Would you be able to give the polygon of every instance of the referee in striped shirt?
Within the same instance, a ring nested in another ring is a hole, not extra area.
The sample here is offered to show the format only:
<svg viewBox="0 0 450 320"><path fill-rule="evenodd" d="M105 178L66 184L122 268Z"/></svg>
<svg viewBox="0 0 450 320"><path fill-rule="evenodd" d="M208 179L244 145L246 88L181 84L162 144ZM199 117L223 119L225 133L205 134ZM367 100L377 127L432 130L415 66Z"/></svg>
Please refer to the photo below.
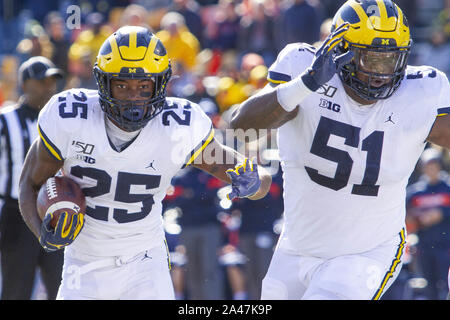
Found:
<svg viewBox="0 0 450 320"><path fill-rule="evenodd" d="M62 77L62 71L56 68L52 62L44 57L32 57L23 63L19 68L19 84L23 92L17 104L10 107L4 107L0 113L0 244L2 283L1 300L30 300L33 290L36 271L39 266L43 281L47 290L48 299L55 299L60 282L63 260L63 252L46 253L42 248L23 220L18 205L18 183L24 159L33 140L37 138L37 118L40 110L57 91L57 80Z"/></svg>

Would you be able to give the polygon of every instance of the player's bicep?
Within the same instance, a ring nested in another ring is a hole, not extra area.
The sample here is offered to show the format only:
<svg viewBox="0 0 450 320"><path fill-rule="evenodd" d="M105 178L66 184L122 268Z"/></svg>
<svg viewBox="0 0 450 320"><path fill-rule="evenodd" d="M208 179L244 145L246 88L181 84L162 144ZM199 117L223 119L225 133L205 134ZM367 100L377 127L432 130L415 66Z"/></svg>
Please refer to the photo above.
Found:
<svg viewBox="0 0 450 320"><path fill-rule="evenodd" d="M234 111L230 125L234 129L241 129L245 130L253 128L254 129L274 129L278 128L288 121L296 117L298 112L298 107L291 112L286 111L278 102L276 87L279 84L269 83L257 93L245 101Z"/></svg>
<svg viewBox="0 0 450 320"><path fill-rule="evenodd" d="M430 133L427 139L428 141L440 146L450 149L450 114L444 114L446 115L437 116Z"/></svg>
<svg viewBox="0 0 450 320"><path fill-rule="evenodd" d="M57 172L63 165L63 161L57 160L52 156L47 148L44 144L43 139L37 138L33 143L26 157L22 171L20 182L23 186L24 183L30 186L34 189L38 189L49 177L54 176Z"/></svg>

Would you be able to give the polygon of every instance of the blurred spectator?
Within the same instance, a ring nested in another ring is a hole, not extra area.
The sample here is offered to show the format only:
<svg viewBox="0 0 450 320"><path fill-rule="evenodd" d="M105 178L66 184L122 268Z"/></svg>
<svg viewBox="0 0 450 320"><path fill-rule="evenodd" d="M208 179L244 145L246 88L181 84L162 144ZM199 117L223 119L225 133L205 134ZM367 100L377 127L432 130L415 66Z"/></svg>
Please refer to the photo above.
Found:
<svg viewBox="0 0 450 320"><path fill-rule="evenodd" d="M53 11L48 14L45 19L45 29L48 35L49 35L49 39L55 49L50 59L57 67L61 69L67 74L68 70L68 52L71 44L66 38L65 31L65 27L64 20L62 16L59 12Z"/></svg>
<svg viewBox="0 0 450 320"><path fill-rule="evenodd" d="M23 34L23 30L22 21L23 17L20 16L21 11L26 7L24 3L20 1L14 0L2 0L0 7L0 54L13 54L20 39L22 39Z"/></svg>
<svg viewBox="0 0 450 320"><path fill-rule="evenodd" d="M243 268L248 259L238 250L239 236L239 229L241 222L240 212L237 211L230 214L222 211L219 215L219 220L221 221L224 232L225 245L220 249L219 256L219 262L224 268L229 291L226 297L230 296L234 300L245 300L249 299L247 288L247 280Z"/></svg>
<svg viewBox="0 0 450 320"><path fill-rule="evenodd" d="M412 26L416 25L417 21L417 12L418 8L417 3L420 0L394 0L395 3L399 6L406 17L410 26Z"/></svg>
<svg viewBox="0 0 450 320"><path fill-rule="evenodd" d="M205 44L203 39L204 29L202 19L199 13L200 9L199 5L196 0L174 0L173 3L172 10L170 11L175 11L179 13L184 17L186 25L189 31L197 38L202 48Z"/></svg>
<svg viewBox="0 0 450 320"><path fill-rule="evenodd" d="M161 8L165 8L169 7L172 3L173 0L134 0L133 2L146 8L149 10L156 10Z"/></svg>
<svg viewBox="0 0 450 320"><path fill-rule="evenodd" d="M87 28L79 33L74 42L70 47L69 52L69 62L76 61L80 59L85 56L87 51L90 55L91 62L94 63L98 52L100 48L103 43L108 37L112 32L107 24L104 24L104 18L102 14L95 12L88 15L86 23ZM70 71L71 66L69 66Z"/></svg>
<svg viewBox="0 0 450 320"><path fill-rule="evenodd" d="M431 35L430 43L425 43L417 45L417 48L414 49L415 53L415 64L422 65L429 65L438 69L446 73L447 77L450 77L450 43L442 29L435 29Z"/></svg>
<svg viewBox="0 0 450 320"><path fill-rule="evenodd" d="M191 300L208 299L219 300L224 298L224 289L223 276L217 258L218 251L222 243L222 231L217 216L220 209L218 205L217 190L224 186L223 182L194 167L186 167L172 182L175 189L175 196L167 203L168 207L179 207L182 213L178 221L181 227L179 244L185 246L187 261L185 267L185 274L187 298Z"/></svg>
<svg viewBox="0 0 450 320"><path fill-rule="evenodd" d="M197 0L198 3L202 6L214 5L217 4L218 0Z"/></svg>
<svg viewBox="0 0 450 320"><path fill-rule="evenodd" d="M39 1L29 0L25 0L23 1L17 1L20 2L25 2L25 6L32 14L34 19L38 21L40 24L44 24L45 16L49 13L47 12L55 11L59 9L60 0L53 0Z"/></svg>
<svg viewBox="0 0 450 320"><path fill-rule="evenodd" d="M272 17L266 11L264 0L251 0L250 13L243 17L240 22L241 28L239 34L239 44L238 48L241 54L252 52L259 54L264 58L264 65L271 65L274 61L276 57L276 46L274 30L274 23Z"/></svg>
<svg viewBox="0 0 450 320"><path fill-rule="evenodd" d="M216 99L219 109L220 113L224 112L232 106L242 102L248 98L251 91L251 89L249 85L245 83L237 81L231 77L226 76L219 79L217 92Z"/></svg>
<svg viewBox="0 0 450 320"><path fill-rule="evenodd" d="M218 5L215 10L211 25L209 25L207 29L208 33L207 35L208 39L207 45L211 48L216 49L222 52L229 50L236 50L238 45L238 37L240 30L240 20L241 18L237 11L236 0L220 0Z"/></svg>
<svg viewBox="0 0 450 320"><path fill-rule="evenodd" d="M447 38L450 38L450 0L445 0L443 9L439 12L438 16L435 22L435 25L443 30Z"/></svg>
<svg viewBox="0 0 450 320"><path fill-rule="evenodd" d="M248 293L246 287L246 276L243 270L243 267L245 264L246 259L244 255L238 251L236 247L229 245L222 247L220 259L225 267L227 276L228 283L230 288L231 294L233 300L248 300L249 298Z"/></svg>
<svg viewBox="0 0 450 320"><path fill-rule="evenodd" d="M253 52L249 52L249 53L244 54L242 58L239 70L239 76L243 81L248 82L250 78L250 74L253 69L258 66L265 65L265 62L263 57L259 54Z"/></svg>
<svg viewBox="0 0 450 320"><path fill-rule="evenodd" d="M169 12L161 19L161 31L157 32L156 36L161 40L165 47L171 60L172 67L175 75L177 72L177 65L181 64L183 69L189 72L191 72L196 64L196 57L200 50L200 44L196 37L187 29L184 18L182 15L176 12Z"/></svg>
<svg viewBox="0 0 450 320"><path fill-rule="evenodd" d="M135 3L128 6L121 12L119 24L118 28L128 25L133 26L139 26L146 27L151 30L154 29L148 24L149 20L149 14L148 10L144 7Z"/></svg>
<svg viewBox="0 0 450 320"><path fill-rule="evenodd" d="M250 72L249 79L249 83L252 87L252 92L255 93L264 87L267 83L268 68L264 65L260 65L253 67Z"/></svg>
<svg viewBox="0 0 450 320"><path fill-rule="evenodd" d="M445 299L448 292L447 281L448 268L450 264L450 239L449 235L450 225L450 181L447 173L442 171L442 157L440 152L432 147L425 150L420 160L420 167L423 174L422 179L412 185L408 188L407 215L407 220L408 232L414 232L418 234L417 253L418 270L428 283L426 290L428 299Z"/></svg>
<svg viewBox="0 0 450 320"><path fill-rule="evenodd" d="M42 26L38 21L34 20L30 20L25 24L24 38L18 44L16 49L20 56L21 56L21 60L25 60L31 57L36 56L43 56L49 59L53 56L54 49L53 45L50 41L49 37Z"/></svg>
<svg viewBox="0 0 450 320"><path fill-rule="evenodd" d="M281 20L281 33L277 35L281 40L281 48L288 44L288 43L303 42L311 44L319 40L320 32L320 25L322 21L317 8L312 5L306 0L293 0L292 4L285 9L280 18Z"/></svg>
<svg viewBox="0 0 450 320"><path fill-rule="evenodd" d="M333 17L341 6L348 0L320 0L320 2L323 8L323 11L324 17ZM408 1L412 1L410 0L405 0ZM404 7L399 6L402 8ZM396 1L395 1L396 3L398 2ZM411 0L413 1L415 0Z"/></svg>
<svg viewBox="0 0 450 320"><path fill-rule="evenodd" d="M261 79L257 79L262 76L261 71L265 71L260 69L253 72L254 79L250 78L252 70L258 66L264 66L264 59L259 55L255 53L247 53L242 58L240 68L235 67L237 63L236 58L233 58L231 62L228 63L229 66L224 76L220 78L217 84L217 90L216 99L220 113L222 113L234 105L242 102L254 93L257 89L254 85L261 85L262 83ZM223 60L221 69L224 70L224 64Z"/></svg>
<svg viewBox="0 0 450 320"><path fill-rule="evenodd" d="M1 61L0 72L0 88L2 92L2 97L3 103L7 101L13 102L17 101L18 97L18 92L17 88L18 84L17 70L18 70L19 61L17 57L13 55L4 55Z"/></svg>
<svg viewBox="0 0 450 320"><path fill-rule="evenodd" d="M93 54L89 49L81 53L83 54L76 60L71 60L71 73L66 85L67 88L81 88L97 90L98 87L92 72L93 68L92 58Z"/></svg>

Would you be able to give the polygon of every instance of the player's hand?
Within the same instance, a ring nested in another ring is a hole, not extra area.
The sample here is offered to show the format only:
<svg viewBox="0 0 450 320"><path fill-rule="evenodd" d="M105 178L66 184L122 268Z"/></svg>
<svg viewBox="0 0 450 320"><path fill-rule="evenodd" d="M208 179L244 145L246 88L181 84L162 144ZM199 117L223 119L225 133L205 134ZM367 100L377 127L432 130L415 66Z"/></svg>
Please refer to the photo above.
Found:
<svg viewBox="0 0 450 320"><path fill-rule="evenodd" d="M66 246L72 243L78 235L82 228L84 224L84 215L80 213L73 214L71 220L68 212L63 212L60 216L57 224L55 230L50 226L50 222L52 218L51 213L45 216L41 225L41 229L40 234L39 241L42 247L48 252L52 252L61 249Z"/></svg>
<svg viewBox="0 0 450 320"><path fill-rule="evenodd" d="M232 181L232 190L227 196L228 200L232 200L237 197L242 198L249 197L253 195L259 190L261 183L258 173L257 164L255 164L247 158L245 158L243 163L236 166L235 169L228 169L226 172Z"/></svg>
<svg viewBox="0 0 450 320"><path fill-rule="evenodd" d="M353 58L353 52L349 51L338 56L333 48L342 41L343 37L349 29L349 23L345 23L340 26L329 35L324 41L320 48L316 51L314 59L310 67L305 71L301 77L305 85L312 91L316 91L321 86L327 82L346 64Z"/></svg>

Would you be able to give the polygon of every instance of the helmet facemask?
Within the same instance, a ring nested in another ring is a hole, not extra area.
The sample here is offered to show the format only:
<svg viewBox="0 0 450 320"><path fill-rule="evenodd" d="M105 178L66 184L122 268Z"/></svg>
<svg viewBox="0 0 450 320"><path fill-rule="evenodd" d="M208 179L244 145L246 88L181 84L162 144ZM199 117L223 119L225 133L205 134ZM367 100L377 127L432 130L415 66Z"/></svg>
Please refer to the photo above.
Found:
<svg viewBox="0 0 450 320"><path fill-rule="evenodd" d="M350 63L344 66L339 72L339 76L344 83L353 90L356 95L368 101L386 99L392 96L395 91L397 90L404 75L410 50L410 45L406 47L395 47L372 45L372 46L350 43L344 39L337 50L341 53L343 53L349 50L353 51L354 56Z"/></svg>
<svg viewBox="0 0 450 320"><path fill-rule="evenodd" d="M137 73L108 73L102 72L96 65L94 68L94 75L98 83L100 104L102 109L106 114L108 118L117 124L123 129L127 131L135 131L144 127L148 122L159 114L163 109L166 96L166 87L171 75L171 70L170 66L166 71L161 74ZM111 80L118 79L124 80L131 79L147 79L153 81L154 87L151 97L147 99L138 101L120 100L112 97L111 86Z"/></svg>

